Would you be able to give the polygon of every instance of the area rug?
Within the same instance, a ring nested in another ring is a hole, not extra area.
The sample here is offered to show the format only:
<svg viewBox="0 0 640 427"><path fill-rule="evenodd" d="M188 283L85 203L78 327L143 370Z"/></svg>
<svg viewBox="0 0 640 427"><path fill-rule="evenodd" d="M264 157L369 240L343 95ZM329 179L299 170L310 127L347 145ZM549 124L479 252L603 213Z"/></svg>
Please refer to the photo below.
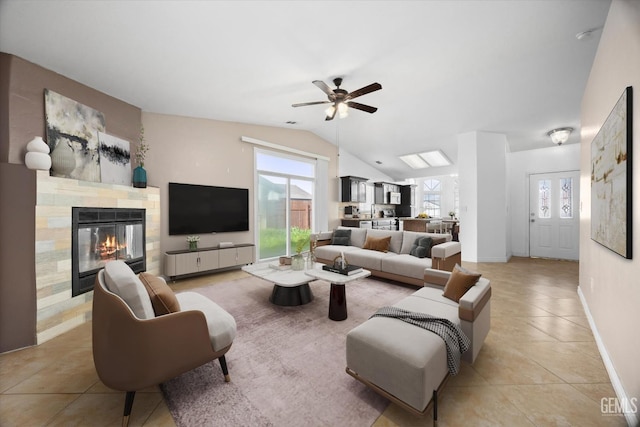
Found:
<svg viewBox="0 0 640 427"><path fill-rule="evenodd" d="M388 405L388 401L346 374L345 340L347 332L370 317L379 307L392 304L415 291L413 288L371 279L364 279L346 284L348 319L338 322L328 319L329 284L321 280L310 283L315 300L305 305L294 307L279 307L268 302L273 285L264 280L251 277L201 288L194 290L214 301L233 315L238 327L236 339L226 357L231 378L231 383L225 383L218 361L211 362L160 385L169 409L177 425L181 426L370 426Z"/></svg>

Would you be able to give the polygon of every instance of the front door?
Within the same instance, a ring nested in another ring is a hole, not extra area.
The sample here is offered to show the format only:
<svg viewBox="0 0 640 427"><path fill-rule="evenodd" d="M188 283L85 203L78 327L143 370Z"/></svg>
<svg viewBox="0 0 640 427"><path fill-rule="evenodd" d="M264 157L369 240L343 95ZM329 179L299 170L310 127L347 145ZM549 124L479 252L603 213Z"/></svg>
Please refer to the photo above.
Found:
<svg viewBox="0 0 640 427"><path fill-rule="evenodd" d="M529 218L530 232L530 257L536 257L575 260L579 260L579 214L578 209L579 187L579 171L571 171L543 174L530 174L530 214Z"/></svg>

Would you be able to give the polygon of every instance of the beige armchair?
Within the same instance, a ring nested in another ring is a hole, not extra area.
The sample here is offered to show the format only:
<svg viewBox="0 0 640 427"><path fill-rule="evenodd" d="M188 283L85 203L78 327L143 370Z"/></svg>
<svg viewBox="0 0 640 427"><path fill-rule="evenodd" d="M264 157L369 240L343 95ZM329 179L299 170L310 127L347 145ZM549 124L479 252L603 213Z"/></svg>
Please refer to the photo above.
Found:
<svg viewBox="0 0 640 427"><path fill-rule="evenodd" d="M146 288L126 264L120 261L109 262L99 273L94 288L92 329L94 363L100 380L107 386L113 389L126 392L123 426L127 426L136 391L156 385L217 358L228 383L229 378L225 354L230 348L236 332L236 324L232 316L210 300L196 293L188 292L175 295L180 303L180 311L155 317Z"/></svg>

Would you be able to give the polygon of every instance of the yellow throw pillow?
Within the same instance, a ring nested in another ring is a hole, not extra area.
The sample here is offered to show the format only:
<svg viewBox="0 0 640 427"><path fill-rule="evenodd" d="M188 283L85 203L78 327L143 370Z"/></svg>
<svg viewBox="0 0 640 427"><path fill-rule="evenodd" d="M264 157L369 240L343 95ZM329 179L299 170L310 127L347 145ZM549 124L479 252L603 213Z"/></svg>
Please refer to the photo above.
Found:
<svg viewBox="0 0 640 427"><path fill-rule="evenodd" d="M388 252L390 244L391 236L379 238L375 238L368 235L364 244L363 249L368 249L383 252Z"/></svg>
<svg viewBox="0 0 640 427"><path fill-rule="evenodd" d="M465 269L456 264L445 286L443 296L456 302L459 302L460 298L473 286L475 285L481 276L481 274L472 272Z"/></svg>
<svg viewBox="0 0 640 427"><path fill-rule="evenodd" d="M149 295L156 316L159 316L180 311L180 305L174 293L164 280L149 273L144 272L139 275L140 280L144 285Z"/></svg>

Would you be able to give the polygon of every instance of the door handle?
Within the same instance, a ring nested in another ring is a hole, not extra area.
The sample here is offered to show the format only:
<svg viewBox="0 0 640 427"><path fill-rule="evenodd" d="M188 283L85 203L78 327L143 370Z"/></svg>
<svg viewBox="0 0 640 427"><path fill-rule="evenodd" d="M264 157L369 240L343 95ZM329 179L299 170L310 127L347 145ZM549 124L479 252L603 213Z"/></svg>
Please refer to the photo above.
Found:
<svg viewBox="0 0 640 427"><path fill-rule="evenodd" d="M535 222L535 219L531 219L530 222L533 223Z"/></svg>

